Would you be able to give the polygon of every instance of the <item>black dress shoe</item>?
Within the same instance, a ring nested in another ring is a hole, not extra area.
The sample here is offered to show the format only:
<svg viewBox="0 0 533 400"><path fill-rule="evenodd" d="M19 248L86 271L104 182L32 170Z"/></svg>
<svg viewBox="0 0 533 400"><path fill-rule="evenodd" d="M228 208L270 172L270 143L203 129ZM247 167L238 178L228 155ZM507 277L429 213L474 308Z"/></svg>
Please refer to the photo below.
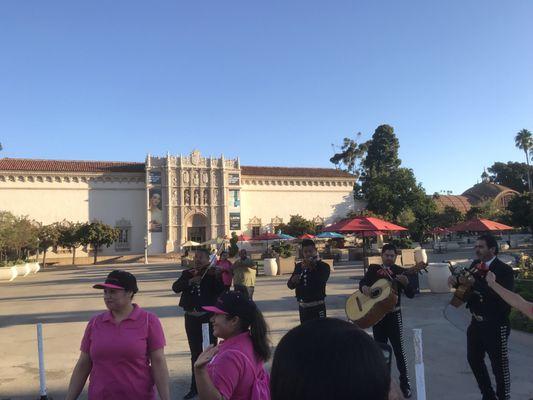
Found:
<svg viewBox="0 0 533 400"><path fill-rule="evenodd" d="M412 393L410 387L408 386L401 385L401 390L403 395L405 399L408 399L412 397Z"/></svg>
<svg viewBox="0 0 533 400"><path fill-rule="evenodd" d="M192 389L182 398L186 400L192 399L196 397L198 393L197 390Z"/></svg>

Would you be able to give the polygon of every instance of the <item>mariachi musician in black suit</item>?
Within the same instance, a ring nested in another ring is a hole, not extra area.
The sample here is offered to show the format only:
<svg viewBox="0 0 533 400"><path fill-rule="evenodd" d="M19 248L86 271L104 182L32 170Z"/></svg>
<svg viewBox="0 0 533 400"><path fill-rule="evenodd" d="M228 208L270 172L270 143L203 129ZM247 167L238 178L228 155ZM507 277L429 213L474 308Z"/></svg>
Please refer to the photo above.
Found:
<svg viewBox="0 0 533 400"><path fill-rule="evenodd" d="M482 235L477 240L475 250L477 258L469 269L474 272L470 278L450 276L449 284L456 287L462 284L468 284L468 278L472 284L466 306L472 314L472 319L467 331L467 358L482 394L482 400L505 400L510 399L510 379L507 341L510 333L509 317L510 311L510 306L488 286L485 277L489 270L496 276L496 282L505 288L512 291L514 287L514 276L512 268L497 258L498 246L496 239L490 235ZM496 394L493 389L488 371L484 361L486 353L489 357L496 382Z"/></svg>
<svg viewBox="0 0 533 400"><path fill-rule="evenodd" d="M378 342L387 344L390 340L394 352L398 370L400 374L400 387L405 398L411 398L411 390L406 361L401 309L401 294L404 293L409 298L413 298L415 294L415 290L405 275L406 269L395 264L396 256L396 247L391 244L385 244L382 249L382 265L370 265L366 273L359 283L359 288L364 295L371 296L371 286L380 279L385 279L394 284L398 298L397 303L393 311L385 315L385 317L372 327L374 339Z"/></svg>

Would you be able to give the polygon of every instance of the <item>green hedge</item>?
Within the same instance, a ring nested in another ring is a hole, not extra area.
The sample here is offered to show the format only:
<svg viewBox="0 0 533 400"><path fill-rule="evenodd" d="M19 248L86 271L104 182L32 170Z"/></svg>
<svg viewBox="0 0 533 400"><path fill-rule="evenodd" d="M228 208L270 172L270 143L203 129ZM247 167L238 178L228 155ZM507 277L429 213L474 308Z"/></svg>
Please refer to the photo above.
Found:
<svg viewBox="0 0 533 400"><path fill-rule="evenodd" d="M514 329L521 330L526 332L533 333L533 320L531 320L526 316L514 309L512 309L510 317L511 327ZM515 285L515 291L528 301L533 301L533 280L516 280Z"/></svg>

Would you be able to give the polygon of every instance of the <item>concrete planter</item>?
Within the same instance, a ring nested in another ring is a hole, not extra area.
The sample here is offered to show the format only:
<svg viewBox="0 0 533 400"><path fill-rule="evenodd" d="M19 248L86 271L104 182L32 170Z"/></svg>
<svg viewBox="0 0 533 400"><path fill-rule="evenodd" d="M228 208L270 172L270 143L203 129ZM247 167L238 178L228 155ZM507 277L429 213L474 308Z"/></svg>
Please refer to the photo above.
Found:
<svg viewBox="0 0 533 400"><path fill-rule="evenodd" d="M290 256L285 258L281 257L277 257L278 269L278 274L280 275L287 274L291 274L294 270L296 257L294 256Z"/></svg>
<svg viewBox="0 0 533 400"><path fill-rule="evenodd" d="M429 287L432 293L448 293L452 290L448 285L448 279L451 275L448 263L430 263L427 269L428 271L428 281Z"/></svg>
<svg viewBox="0 0 533 400"><path fill-rule="evenodd" d="M426 251L427 250L419 248L421 249L416 249L414 252L414 259L416 264L423 262L423 263L427 263L428 258L427 255Z"/></svg>
<svg viewBox="0 0 533 400"><path fill-rule="evenodd" d="M276 258L265 258L264 260L263 258L264 271L265 275L269 276L273 276L277 275L278 270L278 266L276 262Z"/></svg>
<svg viewBox="0 0 533 400"><path fill-rule="evenodd" d="M29 263L23 263L25 264L20 264L15 266L16 270L17 268L17 273L19 277L23 276L24 277L31 273L31 268Z"/></svg>
<svg viewBox="0 0 533 400"><path fill-rule="evenodd" d="M39 263L37 262L33 262L35 263L30 263L31 274L32 273L38 273L41 268Z"/></svg>
<svg viewBox="0 0 533 400"><path fill-rule="evenodd" d="M18 276L18 272L16 267L4 267L0 268L0 282L8 282L12 281Z"/></svg>

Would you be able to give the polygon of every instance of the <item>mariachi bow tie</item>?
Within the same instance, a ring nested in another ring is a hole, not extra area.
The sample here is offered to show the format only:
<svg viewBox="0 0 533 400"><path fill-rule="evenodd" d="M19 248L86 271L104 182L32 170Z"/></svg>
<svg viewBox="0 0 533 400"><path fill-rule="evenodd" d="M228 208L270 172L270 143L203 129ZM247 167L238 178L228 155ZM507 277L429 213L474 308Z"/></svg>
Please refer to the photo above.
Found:
<svg viewBox="0 0 533 400"><path fill-rule="evenodd" d="M489 266L484 262L482 262L476 265L477 272L478 271L482 276L486 275L489 270Z"/></svg>

